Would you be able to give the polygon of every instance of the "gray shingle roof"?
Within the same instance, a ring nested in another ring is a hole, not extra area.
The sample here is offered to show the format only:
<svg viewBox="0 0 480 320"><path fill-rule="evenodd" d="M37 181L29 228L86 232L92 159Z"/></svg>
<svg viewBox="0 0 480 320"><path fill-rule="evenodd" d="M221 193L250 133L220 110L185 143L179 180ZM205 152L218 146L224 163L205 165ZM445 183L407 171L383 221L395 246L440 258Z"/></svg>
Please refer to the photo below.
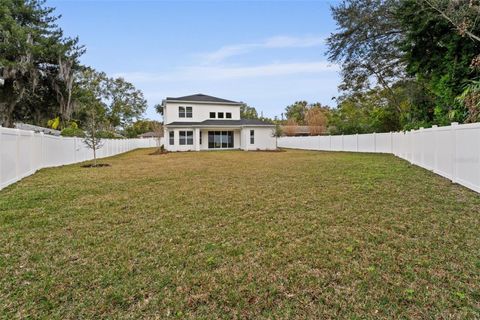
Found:
<svg viewBox="0 0 480 320"><path fill-rule="evenodd" d="M163 130L159 132L152 132L154 131L144 133L139 135L138 136L142 138L157 137L163 137Z"/></svg>
<svg viewBox="0 0 480 320"><path fill-rule="evenodd" d="M166 100L169 101L180 101L199 102L208 102L225 103L229 103L240 104L240 102L224 99L207 95L201 94L193 94L195 95L191 95L180 97L175 97L177 98L171 97L167 97Z"/></svg>
<svg viewBox="0 0 480 320"><path fill-rule="evenodd" d="M207 120L200 122L173 122L165 125L168 126L250 126L248 125L257 126L274 126L274 124L268 123L258 119L242 119L240 120Z"/></svg>

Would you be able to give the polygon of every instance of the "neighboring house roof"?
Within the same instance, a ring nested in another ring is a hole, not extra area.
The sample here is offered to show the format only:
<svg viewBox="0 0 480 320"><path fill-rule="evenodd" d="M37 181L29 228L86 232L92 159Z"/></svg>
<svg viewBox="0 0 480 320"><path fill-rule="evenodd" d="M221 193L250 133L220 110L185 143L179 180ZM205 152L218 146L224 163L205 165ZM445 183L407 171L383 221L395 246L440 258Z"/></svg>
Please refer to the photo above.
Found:
<svg viewBox="0 0 480 320"><path fill-rule="evenodd" d="M195 95L191 95L180 97L167 97L166 100L168 102L192 102L209 103L207 102L216 103L239 104L243 104L240 102L238 102L211 96L203 94L193 94Z"/></svg>
<svg viewBox="0 0 480 320"><path fill-rule="evenodd" d="M15 123L15 128L23 130L29 130L37 132L43 132L44 134L48 134L58 136L60 136L61 132L61 131L43 127L33 125L29 124L21 123Z"/></svg>
<svg viewBox="0 0 480 320"><path fill-rule="evenodd" d="M274 124L268 123L258 119L243 119L239 120L207 120L200 122L173 122L169 124L166 124L167 127L178 126L198 127L219 126L275 126Z"/></svg>
<svg viewBox="0 0 480 320"><path fill-rule="evenodd" d="M158 137L163 137L163 130L160 132L147 132L139 135L137 136L141 138Z"/></svg>
<svg viewBox="0 0 480 320"><path fill-rule="evenodd" d="M284 125L280 127L284 135L289 136L302 136L314 134L316 135L321 134L325 134L327 129L323 126L315 126L311 127L311 126L289 125Z"/></svg>
<svg viewBox="0 0 480 320"><path fill-rule="evenodd" d="M283 131L291 132L294 134L308 134L310 133L309 126L290 125L283 125L281 127Z"/></svg>

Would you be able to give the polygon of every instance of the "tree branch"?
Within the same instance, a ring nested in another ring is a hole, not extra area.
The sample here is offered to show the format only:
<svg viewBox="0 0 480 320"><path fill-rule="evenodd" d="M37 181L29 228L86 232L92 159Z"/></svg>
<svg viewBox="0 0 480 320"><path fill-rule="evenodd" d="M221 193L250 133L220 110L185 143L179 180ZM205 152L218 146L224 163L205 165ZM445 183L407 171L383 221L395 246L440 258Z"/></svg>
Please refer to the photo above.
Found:
<svg viewBox="0 0 480 320"><path fill-rule="evenodd" d="M445 12L436 6L429 0L424 0L429 6L435 10L443 17L448 21L456 28L459 30L460 30L460 28ZM480 37L467 30L464 30L464 33L472 39L480 42Z"/></svg>

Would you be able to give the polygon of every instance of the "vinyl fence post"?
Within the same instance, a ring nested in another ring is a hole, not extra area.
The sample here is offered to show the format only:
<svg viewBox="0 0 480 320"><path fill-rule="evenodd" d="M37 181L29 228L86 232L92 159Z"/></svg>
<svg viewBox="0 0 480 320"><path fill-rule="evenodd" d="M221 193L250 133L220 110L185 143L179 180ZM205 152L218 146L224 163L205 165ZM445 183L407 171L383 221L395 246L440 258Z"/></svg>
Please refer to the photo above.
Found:
<svg viewBox="0 0 480 320"><path fill-rule="evenodd" d="M76 137L72 138L74 139L74 151L73 149L74 155L74 163L77 163L77 139Z"/></svg>
<svg viewBox="0 0 480 320"><path fill-rule="evenodd" d="M329 135L329 151L332 151L332 137L333 136Z"/></svg>
<svg viewBox="0 0 480 320"><path fill-rule="evenodd" d="M44 162L45 164L44 157L44 147L45 149L44 142L44 133L42 132L40 132L40 162L38 170L44 167Z"/></svg>
<svg viewBox="0 0 480 320"><path fill-rule="evenodd" d="M1 189L3 184L2 175L2 157L0 154L0 189ZM2 144L3 134L2 127L0 124L0 150L2 150Z"/></svg>
<svg viewBox="0 0 480 320"><path fill-rule="evenodd" d="M424 127L420 127L419 130L420 149L420 164L423 168L424 167L425 161L425 136Z"/></svg>
<svg viewBox="0 0 480 320"><path fill-rule="evenodd" d="M413 154L415 141L414 138L414 130L410 130L409 133L409 162L412 164L414 164L414 159Z"/></svg>
<svg viewBox="0 0 480 320"><path fill-rule="evenodd" d="M34 159L35 158L35 154L33 154L33 153L35 150L35 137L36 133L32 131L31 133L30 140L30 149L32 153L32 154L30 156L30 172L34 172L36 171Z"/></svg>
<svg viewBox="0 0 480 320"><path fill-rule="evenodd" d="M436 125L432 125L433 133L433 141L434 145L433 150L434 148L433 166L432 170L435 172L437 171L438 155L438 145L439 145L438 141L438 137L436 128L438 128L438 126Z"/></svg>
<svg viewBox="0 0 480 320"><path fill-rule="evenodd" d="M394 154L393 141L393 132L390 131L389 133L390 137L390 153L393 154Z"/></svg>
<svg viewBox="0 0 480 320"><path fill-rule="evenodd" d="M20 177L19 167L20 151L20 131L19 129L15 129L16 135L16 157L15 161L16 173L16 179L19 179Z"/></svg>
<svg viewBox="0 0 480 320"><path fill-rule="evenodd" d="M374 143L374 152L376 153L377 148L376 145L376 134L374 131L373 135Z"/></svg>
<svg viewBox="0 0 480 320"><path fill-rule="evenodd" d="M359 135L360 134L356 133L356 152L360 151L359 150Z"/></svg>
<svg viewBox="0 0 480 320"><path fill-rule="evenodd" d="M344 134L342 134L342 151L346 151L344 149Z"/></svg>
<svg viewBox="0 0 480 320"><path fill-rule="evenodd" d="M456 134L456 130L458 123L456 122L452 122L454 123L451 123L452 146L452 182L455 183L457 182L457 151Z"/></svg>

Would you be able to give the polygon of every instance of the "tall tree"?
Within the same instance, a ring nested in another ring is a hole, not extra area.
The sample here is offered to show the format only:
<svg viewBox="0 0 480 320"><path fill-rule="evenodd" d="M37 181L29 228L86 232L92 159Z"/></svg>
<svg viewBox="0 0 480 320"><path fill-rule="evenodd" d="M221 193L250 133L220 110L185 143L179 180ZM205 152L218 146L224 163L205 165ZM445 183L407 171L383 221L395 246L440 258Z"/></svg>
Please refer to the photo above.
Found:
<svg viewBox="0 0 480 320"><path fill-rule="evenodd" d="M287 136L293 136L296 134L297 134L298 127L298 123L292 118L288 119L287 119L284 126L283 127L283 133Z"/></svg>
<svg viewBox="0 0 480 320"><path fill-rule="evenodd" d="M78 39L65 38L62 31L54 22L59 18L53 14L54 9L45 6L45 1L37 0L5 0L0 2L0 77L3 83L0 87L0 125L12 126L15 119L33 119L38 120L46 115L51 118L55 116L68 117L71 113L71 101L70 96L72 89L72 69L76 60L84 51L83 47L78 45ZM58 111L52 112L50 103L55 95L59 106ZM37 103L31 103L34 99Z"/></svg>
<svg viewBox="0 0 480 320"><path fill-rule="evenodd" d="M420 82L424 83L426 90L432 92L435 97L434 101L434 122L438 124L447 124L451 121L462 121L467 117L468 111L456 101L456 97L463 92L466 81L479 77L480 73L471 67L471 63L480 51L480 42L464 37L453 28L450 22L439 15L426 1L404 0L398 10L397 14L403 26L405 37L401 48L406 52L405 59L408 73L413 76ZM471 31L480 32L480 24L477 24L476 28Z"/></svg>
<svg viewBox="0 0 480 320"><path fill-rule="evenodd" d="M403 53L400 49L400 44L403 39L403 29L396 16L396 11L401 0L344 0L338 6L332 7L332 13L339 30L327 39L329 60L341 65L343 81L339 89L353 93L365 91L378 84L389 93L389 98L400 113L400 106L392 89L392 84L404 77L404 70Z"/></svg>
<svg viewBox="0 0 480 320"><path fill-rule="evenodd" d="M86 67L75 74L75 84L73 94L77 110L76 115L78 121L80 122L81 126L88 121L90 117L89 113L94 112L89 109L94 108L96 114L102 114L102 122L106 117L107 106L105 102L108 96L108 91L107 78L106 74L102 72L98 72L91 68ZM102 112L99 111L101 108Z"/></svg>
<svg viewBox="0 0 480 320"><path fill-rule="evenodd" d="M30 0L26 1L2 0L0 4L0 76L3 80L3 84L0 88L0 125L7 126L13 126L13 117L15 109L24 96L28 89L35 89L39 80L41 67L45 62L46 45L49 39L58 34L59 30L54 23L57 17L52 15L54 8L43 7L44 1Z"/></svg>
<svg viewBox="0 0 480 320"><path fill-rule="evenodd" d="M287 119L293 119L297 125L304 125L305 123L305 117L308 110L308 102L306 101L297 101L294 103L286 107L285 112Z"/></svg>
<svg viewBox="0 0 480 320"><path fill-rule="evenodd" d="M316 135L325 134L327 127L327 118L326 109L319 105L315 105L308 109L305 116L305 121L309 128L310 135Z"/></svg>
<svg viewBox="0 0 480 320"><path fill-rule="evenodd" d="M145 120L141 119L136 121L131 125L126 128L124 132L124 135L129 138L136 138L138 135L149 132L155 132L158 130L163 130L162 124L160 122L152 120Z"/></svg>
<svg viewBox="0 0 480 320"><path fill-rule="evenodd" d="M396 123L405 128L435 124L447 124L452 121L464 121L474 119L468 114L476 112L462 102L471 100L455 99L465 90L465 83L472 83L468 94L463 97L471 97L476 87L472 82L479 77L478 69L470 67L476 60L480 51L480 47L475 35L480 34L479 4L477 0L345 0L331 10L339 28L328 40L329 48L329 59L342 65L343 81L340 88L347 99L338 99L343 102L343 112L336 113L333 118L338 121L340 115L357 113L350 106L360 108L362 117L368 114L372 116L388 115L387 119L380 116L380 123L391 123L385 127L394 128ZM365 131L380 127L367 121L355 130ZM381 93L382 99L373 99L372 92ZM373 107L372 103L379 103L374 107L375 113L365 112ZM397 119L392 122L391 113Z"/></svg>
<svg viewBox="0 0 480 320"><path fill-rule="evenodd" d="M457 0L453 1L449 0L423 0L426 4L437 12L440 16L451 24L457 30L460 35L468 37L475 41L480 41L480 33L478 33L478 24L480 24L480 2L477 0Z"/></svg>
<svg viewBox="0 0 480 320"><path fill-rule="evenodd" d="M361 133L384 132L395 131L401 129L399 119L395 109L389 103L385 89L377 88L364 93L346 96L339 99L339 104L336 109L332 109L329 115L329 132L336 134L350 134ZM395 86L393 89L396 95L397 88Z"/></svg>
<svg viewBox="0 0 480 320"><path fill-rule="evenodd" d="M131 125L134 119L139 119L140 117L145 111L147 107L147 102L144 97L142 91L136 89L134 85L126 81L122 78L118 78L114 79L108 79L107 89L109 102L107 114L110 123L113 128L119 127L124 130L127 126Z"/></svg>
<svg viewBox="0 0 480 320"><path fill-rule="evenodd" d="M240 108L240 115L242 119L259 119L258 114L255 108L247 105L248 104L242 104Z"/></svg>
<svg viewBox="0 0 480 320"><path fill-rule="evenodd" d="M53 89L55 90L57 100L59 107L58 114L64 124L70 120L75 106L72 95L74 90L75 80L75 72L80 69L78 58L85 52L85 47L78 45L78 38L66 39L62 41L59 41L58 58L57 66L54 71L54 76L52 76Z"/></svg>

